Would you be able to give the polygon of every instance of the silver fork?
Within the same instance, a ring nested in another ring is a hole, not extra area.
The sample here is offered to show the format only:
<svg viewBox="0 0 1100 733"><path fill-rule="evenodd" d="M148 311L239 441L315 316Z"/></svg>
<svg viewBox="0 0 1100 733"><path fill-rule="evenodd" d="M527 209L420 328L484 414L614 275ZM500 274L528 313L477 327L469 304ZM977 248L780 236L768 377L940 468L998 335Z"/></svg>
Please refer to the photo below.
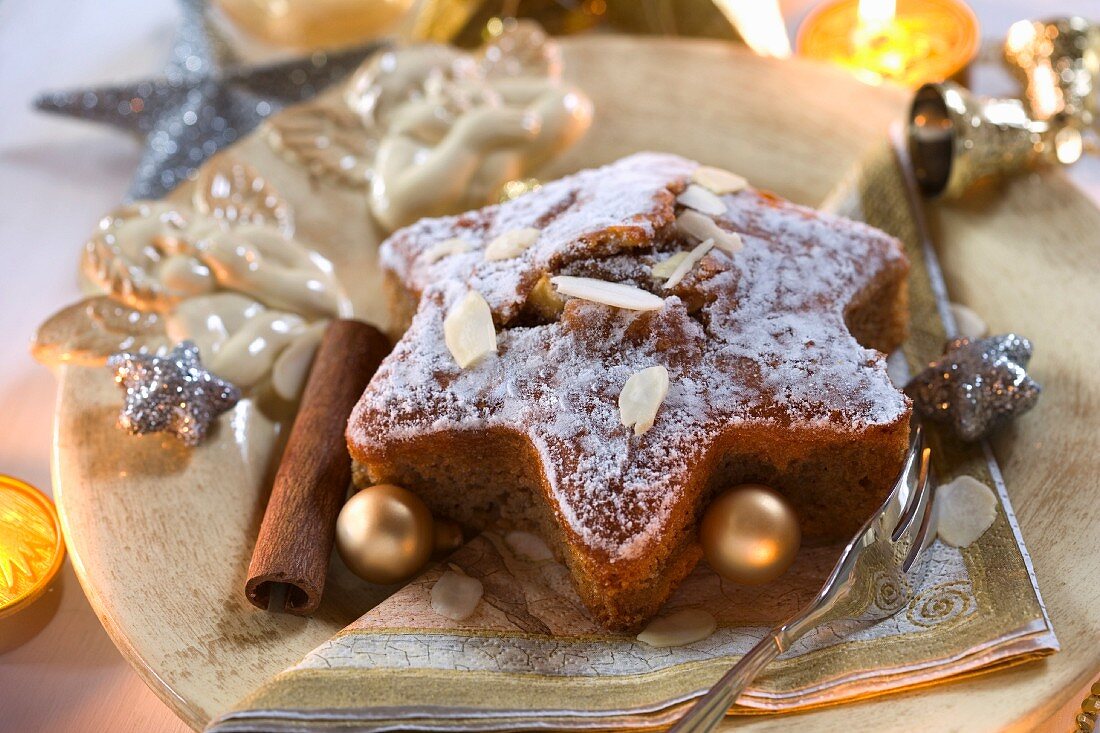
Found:
<svg viewBox="0 0 1100 733"><path fill-rule="evenodd" d="M699 733L713 730L748 685L777 657L808 632L824 624L843 619L856 619L870 623L891 616L906 604L923 573L924 550L930 540L933 527L931 511L934 483L930 478L930 449L925 447L920 425L914 429L904 467L886 502L846 547L823 588L809 605L783 624L775 628L737 662L671 729L671 733Z"/></svg>

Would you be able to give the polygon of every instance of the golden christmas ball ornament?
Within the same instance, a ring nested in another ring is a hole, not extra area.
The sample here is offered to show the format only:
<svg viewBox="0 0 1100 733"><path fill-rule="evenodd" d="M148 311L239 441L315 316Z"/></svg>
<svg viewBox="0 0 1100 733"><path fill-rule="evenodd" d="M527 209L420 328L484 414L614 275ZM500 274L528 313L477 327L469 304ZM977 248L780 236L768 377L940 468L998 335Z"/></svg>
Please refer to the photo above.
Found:
<svg viewBox="0 0 1100 733"><path fill-rule="evenodd" d="M380 484L360 491L351 497L342 509L337 520L336 533L336 547L345 564L358 576L371 583L390 584L409 579L427 563L433 550L435 537L432 515L421 499L406 489L391 484Z"/></svg>
<svg viewBox="0 0 1100 733"><path fill-rule="evenodd" d="M0 475L0 618L12 613L28 605L44 593L60 568L64 555L64 546L59 520L52 502L36 488L15 478Z"/></svg>
<svg viewBox="0 0 1100 733"><path fill-rule="evenodd" d="M784 498L769 487L757 484L742 484L733 487L716 497L705 513L700 529L700 540L707 562L722 578L748 585L765 584L783 575L794 561L800 547L801 535L797 513Z"/></svg>

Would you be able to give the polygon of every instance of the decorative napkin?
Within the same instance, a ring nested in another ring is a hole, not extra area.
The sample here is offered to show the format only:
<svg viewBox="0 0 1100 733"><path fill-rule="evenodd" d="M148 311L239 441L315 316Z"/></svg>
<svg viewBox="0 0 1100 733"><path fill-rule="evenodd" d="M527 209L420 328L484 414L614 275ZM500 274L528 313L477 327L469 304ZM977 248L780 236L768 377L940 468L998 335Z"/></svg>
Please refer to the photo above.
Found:
<svg viewBox="0 0 1100 733"><path fill-rule="evenodd" d="M669 601L663 613L701 607L717 618L717 630L704 640L683 647L653 648L628 635L607 634L590 619L570 585L568 574L530 535L484 533L447 560L484 584L484 595L473 616L457 623L431 610L430 590L447 565L433 567L213 722L208 731L394 730L595 729L648 728L672 723L690 699L706 689L773 626L814 597L838 556L840 546L805 548L789 574L767 586L747 587L725 581L701 564ZM997 464L983 445L966 446L931 435L939 481L969 473L995 489L999 499L996 522L978 541L961 550L937 541L931 545L929 570L910 600L888 583L879 587L876 604L897 613L872 625L853 620L822 627L779 657L738 701L746 712L794 710L868 696L1020 663L1058 650ZM923 225L921 210L891 149L884 147L853 173L830 200L829 208L887 230L905 241L911 261L911 338L890 360L898 381L939 354L951 323L943 283Z"/></svg>

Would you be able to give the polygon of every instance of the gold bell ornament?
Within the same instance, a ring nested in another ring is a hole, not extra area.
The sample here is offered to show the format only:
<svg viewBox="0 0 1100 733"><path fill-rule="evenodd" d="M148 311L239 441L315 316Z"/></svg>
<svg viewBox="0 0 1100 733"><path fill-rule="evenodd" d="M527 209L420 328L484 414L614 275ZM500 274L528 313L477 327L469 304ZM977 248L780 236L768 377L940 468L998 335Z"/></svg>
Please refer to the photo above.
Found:
<svg viewBox="0 0 1100 733"><path fill-rule="evenodd" d="M1021 20L1010 27L1004 46L1004 57L1009 68L1025 87L1024 97L1033 118L1045 120L1060 116L1077 121L1082 128L1094 123L1097 103L1095 94L1100 67L1100 26L1080 17L1066 17L1041 21Z"/></svg>
<svg viewBox="0 0 1100 733"><path fill-rule="evenodd" d="M908 129L908 149L916 180L922 192L927 196L951 198L958 197L978 181L1006 176L1046 163L1072 164L1081 157L1084 146L1081 129L1075 121L1063 115L1042 119L1037 119L1020 99L979 98L952 81L923 85L916 93L910 110Z"/></svg>

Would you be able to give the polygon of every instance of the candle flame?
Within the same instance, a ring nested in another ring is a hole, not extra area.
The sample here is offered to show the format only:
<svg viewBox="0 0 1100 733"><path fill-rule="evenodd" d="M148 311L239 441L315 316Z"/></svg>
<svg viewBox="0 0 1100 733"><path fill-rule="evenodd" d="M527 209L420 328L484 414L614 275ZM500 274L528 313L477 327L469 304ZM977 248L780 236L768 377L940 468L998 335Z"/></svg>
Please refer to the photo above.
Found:
<svg viewBox="0 0 1100 733"><path fill-rule="evenodd" d="M896 15L896 0L859 0L858 7L858 18L861 24L874 27L884 26L894 19Z"/></svg>
<svg viewBox="0 0 1100 733"><path fill-rule="evenodd" d="M738 32L749 48L759 55L783 58L791 56L791 46L780 9L778 0L715 0L716 5Z"/></svg>

